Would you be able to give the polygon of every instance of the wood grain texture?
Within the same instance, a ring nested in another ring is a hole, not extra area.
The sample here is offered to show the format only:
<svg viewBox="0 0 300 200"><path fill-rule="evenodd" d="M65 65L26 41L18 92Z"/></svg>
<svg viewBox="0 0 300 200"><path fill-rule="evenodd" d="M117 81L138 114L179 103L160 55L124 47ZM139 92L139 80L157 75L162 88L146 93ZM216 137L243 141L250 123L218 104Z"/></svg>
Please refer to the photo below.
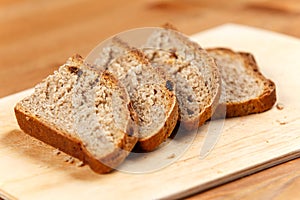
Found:
<svg viewBox="0 0 300 200"><path fill-rule="evenodd" d="M26 199L54 198L58 195L64 199L84 199L90 196L108 198L134 198L155 199L161 197L180 197L206 190L219 185L300 156L300 118L299 107L300 94L295 92L300 86L298 79L300 71L296 63L299 57L300 47L300 40L273 33L246 27L233 25L227 25L194 35L193 38L199 42L205 47L218 46L226 46L241 51L251 51L256 57L262 72L276 83L277 87L278 101L284 105L284 109L280 110L275 107L270 111L260 114L226 120L223 128L221 137L213 150L203 159L199 158L199 151L211 122L201 128L201 133L197 135L192 145L182 157L171 165L155 172L143 174L133 174L116 171L107 175L99 175L94 173L86 166L78 168L76 162L72 163L64 162L66 154L54 155L54 149L28 136L18 129L12 108L16 101L32 92L30 90L7 97L0 100L0 158L3 162L0 166L0 188L14 196ZM292 196L297 193L297 187L299 183L299 172L284 171L275 176L272 171L253 180L244 179L237 184L232 183L216 189L218 193L209 193L209 191L193 198L198 198L225 199L252 199L253 195L261 199L272 197L281 198ZM245 185L250 181L257 182L251 186ZM283 46L286 47L280 51L273 51ZM289 167L289 162L285 166Z"/></svg>
<svg viewBox="0 0 300 200"><path fill-rule="evenodd" d="M260 200L271 199L288 199L295 200L299 198L299 175L300 171L299 167L296 167L300 165L299 159L288 162L283 165L277 166L247 177L218 187L202 193L195 196L190 197L187 199L195 199L218 200L232 200L243 199L247 200L256 199Z"/></svg>
<svg viewBox="0 0 300 200"><path fill-rule="evenodd" d="M192 34L224 23L231 22L245 24L300 37L300 29L299 24L300 18L297 0L274 1L240 0L200 0L143 0L139 1L133 0L125 3L115 0L106 1L88 0L41 1L27 0L0 0L0 98L31 87L54 70L68 57L74 53L85 55L103 39L115 33L131 28L143 26L157 26L167 21L172 23L185 33ZM200 198L214 197L213 199L237 199L241 197L251 199L263 199L273 195L275 191L283 186L289 186L275 193L282 199L293 199L299 193L293 188L297 188L297 178L300 174L299 169L300 159L293 161L268 170L242 179L204 193L204 196L194 196ZM9 140L12 146L17 142L22 142L23 137L20 138L17 130ZM30 146L23 145L25 154L29 157L33 153ZM43 156L36 157L41 154L34 154L36 159L42 164L47 162ZM269 187L257 189L261 182L265 182ZM275 73L278 75L286 76L283 66L281 71ZM275 122L284 124L285 120L283 115L281 120ZM0 177L0 188L2 188L4 178ZM287 48L283 45L278 51ZM264 62L264 58L260 58L259 62ZM281 91L285 95L284 87ZM284 60L280 63L285 66ZM0 127L4 126L1 120ZM268 73L273 74L268 69ZM58 158L58 163L62 162ZM22 169L19 174L23 174Z"/></svg>
<svg viewBox="0 0 300 200"><path fill-rule="evenodd" d="M259 0L251 2L250 7L252 6L254 8L271 11L277 12L288 13L286 14L296 15L300 14L300 2L296 0L289 0L285 1L275 0Z"/></svg>

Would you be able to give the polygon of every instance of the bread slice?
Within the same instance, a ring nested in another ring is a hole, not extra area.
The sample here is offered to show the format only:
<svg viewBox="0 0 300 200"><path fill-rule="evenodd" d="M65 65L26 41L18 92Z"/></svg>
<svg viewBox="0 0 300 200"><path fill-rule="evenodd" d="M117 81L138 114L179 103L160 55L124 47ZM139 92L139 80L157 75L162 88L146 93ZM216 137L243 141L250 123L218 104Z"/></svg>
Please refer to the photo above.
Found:
<svg viewBox="0 0 300 200"><path fill-rule="evenodd" d="M133 148L137 141L136 114L133 109L128 95L125 88L109 72L98 73L85 64L79 55L75 55L56 71L36 86L33 94L20 101L15 107L15 112L20 128L30 135L81 160L85 163L89 164L94 171L100 173L106 173L110 171L121 163Z"/></svg>
<svg viewBox="0 0 300 200"><path fill-rule="evenodd" d="M147 43L144 45L143 50L152 65L170 76L176 84L176 96L179 102L180 118L181 123L189 130L197 128L210 118L214 110L219 99L221 83L220 82L220 76L216 65L213 59L209 56L205 50L200 47L197 43L193 42L188 38L179 32L166 28L161 28L154 32L148 39Z"/></svg>
<svg viewBox="0 0 300 200"><path fill-rule="evenodd" d="M113 38L113 44L104 48L99 60L95 63L103 70L107 70L116 76L126 87L130 96L134 108L138 115L139 121L139 136L138 145L142 151L151 151L158 147L172 132L176 125L178 118L178 106L174 90L174 83L166 77L161 76L161 74L155 70L145 58L142 52L129 46L118 38Z"/></svg>
<svg viewBox="0 0 300 200"><path fill-rule="evenodd" d="M243 52L235 52L229 49L223 48L213 48L207 50L210 56L214 58L220 71L222 79L222 90L220 100L221 106L226 106L226 117L233 117L242 116L254 113L259 113L272 108L276 101L276 88L274 82L264 77L260 71L252 54Z"/></svg>

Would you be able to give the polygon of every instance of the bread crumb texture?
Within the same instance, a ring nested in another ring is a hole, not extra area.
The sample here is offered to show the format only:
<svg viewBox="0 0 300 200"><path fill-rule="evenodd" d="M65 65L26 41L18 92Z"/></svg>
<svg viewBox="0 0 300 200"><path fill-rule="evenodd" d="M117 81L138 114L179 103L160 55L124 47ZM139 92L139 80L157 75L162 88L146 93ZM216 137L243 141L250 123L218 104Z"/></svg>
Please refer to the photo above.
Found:
<svg viewBox="0 0 300 200"><path fill-rule="evenodd" d="M222 87L221 98L220 103L224 103L241 102L246 101L250 99L253 99L259 96L263 93L264 89L265 80L262 79L256 75L257 72L251 68L244 66L246 65L244 59L241 55L237 54L231 53L226 54L221 51L213 51L208 53L215 59L221 74L222 78Z"/></svg>
<svg viewBox="0 0 300 200"><path fill-rule="evenodd" d="M128 119L130 115L128 108L129 98L123 87L117 84L116 80L110 74L104 73L100 74L92 70L84 64L81 58L74 57L67 60L69 61L35 87L34 93L20 102L21 106L29 113L40 120L60 131L72 138L76 138L80 140L92 156L99 160L109 154L113 153L123 139L128 125Z"/></svg>
<svg viewBox="0 0 300 200"><path fill-rule="evenodd" d="M139 139L151 138L150 137L160 133L169 117L176 103L175 92L166 86L175 85L169 80L163 78L156 70L152 68L149 62L145 58L144 54L140 51L134 48L130 48L125 44L119 40L117 40L115 45L104 48L102 54L103 60L99 63L106 67L103 69L107 70L116 76L126 87L133 105L134 109L137 113L139 121ZM171 117L176 117L176 121L178 114Z"/></svg>
<svg viewBox="0 0 300 200"><path fill-rule="evenodd" d="M210 116L213 106L219 95L220 89L220 77L216 65L211 57L198 44L193 42L187 37L180 33L167 28L165 29L160 29L152 33L143 47L143 51L153 67L170 77L176 86L176 96L178 100L180 113L180 120L184 122L188 128L194 123L200 125L202 125Z"/></svg>

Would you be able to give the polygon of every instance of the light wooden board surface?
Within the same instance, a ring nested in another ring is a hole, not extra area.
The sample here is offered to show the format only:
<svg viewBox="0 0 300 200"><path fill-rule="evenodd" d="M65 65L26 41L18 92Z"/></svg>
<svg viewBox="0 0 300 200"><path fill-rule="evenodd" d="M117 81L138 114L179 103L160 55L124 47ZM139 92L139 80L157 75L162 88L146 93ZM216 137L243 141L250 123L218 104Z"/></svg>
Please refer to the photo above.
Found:
<svg viewBox="0 0 300 200"><path fill-rule="evenodd" d="M300 85L299 77L300 71L297 62L300 56L300 41L293 38L265 31L236 25L229 24L194 35L193 38L206 47L219 46L226 46L237 50L250 51L255 55L262 72L276 83L277 89L278 101L284 105L284 110L273 109L265 113L226 120L220 137L214 149L203 159L199 158L199 154L209 123L201 128L201 133L197 135L193 143L180 159L171 165L153 173L139 174L125 173L116 171L110 174L104 175L95 174L86 166L80 168L73 164L64 162L65 154L54 155L52 148L28 136L19 130L14 117L13 107L16 102L31 92L30 90L0 99L0 189L18 198L27 199L85 199L141 198L146 199L154 199L164 197L180 197L195 193L257 171L300 156L300 95L299 91Z"/></svg>

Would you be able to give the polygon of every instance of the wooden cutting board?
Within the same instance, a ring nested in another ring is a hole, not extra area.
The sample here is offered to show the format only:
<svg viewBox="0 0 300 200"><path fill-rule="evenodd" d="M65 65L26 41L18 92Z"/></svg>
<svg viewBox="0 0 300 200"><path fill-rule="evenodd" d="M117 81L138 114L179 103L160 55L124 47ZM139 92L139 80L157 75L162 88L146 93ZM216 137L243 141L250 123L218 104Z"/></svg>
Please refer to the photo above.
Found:
<svg viewBox="0 0 300 200"><path fill-rule="evenodd" d="M19 130L13 111L15 103L33 91L31 89L0 99L0 194L9 194L17 198L26 199L108 199L133 198L154 199L166 197L183 197L261 170L300 156L300 83L299 79L300 75L299 61L300 55L300 40L279 34L253 28L232 24L228 24L191 36L204 47L226 46L235 50L252 52L255 56L263 74L274 81L277 87L278 101L285 107L281 110L275 107L267 112L238 118L226 119L221 130L221 134L215 146L206 157L200 157L200 151L208 129L214 122L210 122L203 126L186 152L172 164L157 171L146 173L127 173L118 171L105 175L99 175L90 170L88 166L77 167L78 162L71 163L66 161L67 155L62 153L57 155L55 149L28 136ZM172 159L172 155L165 154L156 162L164 162L164 159ZM160 153L158 149L155 153L151 153L144 157L149 157Z"/></svg>

